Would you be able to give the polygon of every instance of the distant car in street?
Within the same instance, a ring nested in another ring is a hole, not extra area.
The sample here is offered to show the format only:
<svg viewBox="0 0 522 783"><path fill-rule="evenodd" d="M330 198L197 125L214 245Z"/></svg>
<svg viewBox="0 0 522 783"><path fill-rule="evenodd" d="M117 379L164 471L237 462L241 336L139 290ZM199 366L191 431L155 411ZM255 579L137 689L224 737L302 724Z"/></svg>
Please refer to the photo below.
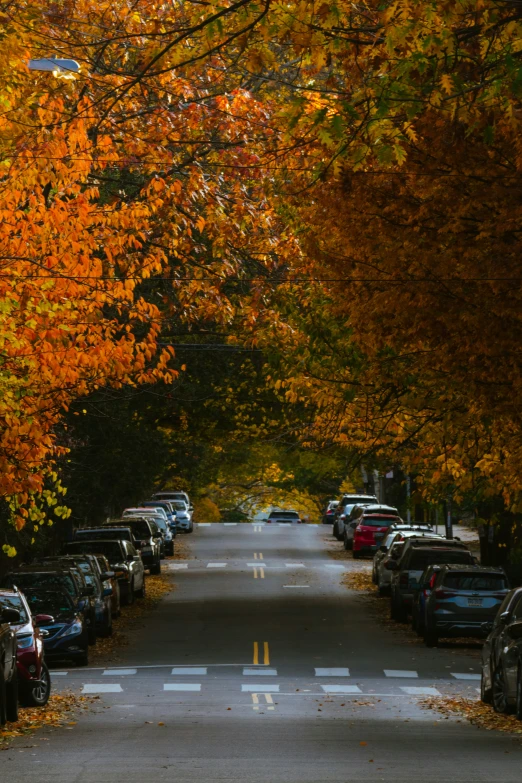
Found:
<svg viewBox="0 0 522 783"><path fill-rule="evenodd" d="M37 624L37 618L33 617L24 594L16 590L0 590L0 607L13 609L19 613L19 618L9 623L16 634L17 650L16 654L18 677L18 699L21 706L26 707L38 707L45 706L49 699L51 691L51 679L44 657L44 648L43 635Z"/></svg>
<svg viewBox="0 0 522 783"><path fill-rule="evenodd" d="M492 624L489 624L489 633L482 649L481 692L481 701L493 705L496 712L505 713L514 709L518 718L522 721L522 587L518 587L507 594L502 603Z"/></svg>
<svg viewBox="0 0 522 783"><path fill-rule="evenodd" d="M192 533L193 531L192 514L186 502L181 500L172 500L171 504L175 513L175 521L177 532Z"/></svg>
<svg viewBox="0 0 522 783"><path fill-rule="evenodd" d="M466 637L483 638L488 635L486 628L493 622L500 606L509 591L508 580L503 570L473 565L448 564L434 567L429 582L429 593L425 602L424 615L422 623L425 642L427 646L436 646L440 637Z"/></svg>
<svg viewBox="0 0 522 783"><path fill-rule="evenodd" d="M179 500L184 501L187 505L188 508L192 513L193 509L189 496L186 492L182 491L170 491L166 490L152 494L152 500L167 500L165 501Z"/></svg>
<svg viewBox="0 0 522 783"><path fill-rule="evenodd" d="M303 521L300 516L298 512L294 511L276 510L271 512L266 520L268 524L272 523L287 524L303 524Z"/></svg>

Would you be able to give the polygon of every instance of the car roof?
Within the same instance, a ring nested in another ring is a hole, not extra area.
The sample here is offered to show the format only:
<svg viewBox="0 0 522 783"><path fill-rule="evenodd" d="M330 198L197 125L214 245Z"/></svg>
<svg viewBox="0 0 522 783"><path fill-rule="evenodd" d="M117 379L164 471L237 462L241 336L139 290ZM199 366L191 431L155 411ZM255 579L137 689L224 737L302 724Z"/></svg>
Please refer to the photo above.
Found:
<svg viewBox="0 0 522 783"><path fill-rule="evenodd" d="M435 550L439 552L450 551L455 549L455 547L449 546L432 547L426 545L415 548L415 552L420 552L418 551L424 552L431 551ZM471 554L470 550L464 547L462 550L470 554Z"/></svg>
<svg viewBox="0 0 522 783"><path fill-rule="evenodd" d="M61 572L65 573L71 570L70 568L64 568L52 566L45 566L31 565L29 566L21 566L14 570L10 572L11 575L22 572L24 573L29 572L33 572L37 573L44 572L58 573Z"/></svg>
<svg viewBox="0 0 522 783"><path fill-rule="evenodd" d="M127 541L124 542L120 539L91 539L85 542L79 541L74 541L66 542L66 546L73 545L83 545L88 544L89 546L93 546L97 544L115 543L119 544L124 543L131 543ZM89 553L95 556L98 554L104 554L102 553Z"/></svg>
<svg viewBox="0 0 522 783"><path fill-rule="evenodd" d="M439 538L427 536L413 536L408 538L408 541L413 545L417 544L415 543L420 541L419 545L425 547L427 546L426 542L430 541L438 545L438 542L444 541L444 545L451 547L458 547L467 548L463 542L452 539Z"/></svg>
<svg viewBox="0 0 522 783"><path fill-rule="evenodd" d="M21 591L12 589L7 589L3 588L1 589L0 590L0 598L1 600L2 596L9 597L17 597L21 595Z"/></svg>
<svg viewBox="0 0 522 783"><path fill-rule="evenodd" d="M445 564L440 567L446 570L467 571L477 572L484 573L493 573L502 575L506 575L504 569L500 567L493 567L477 565L459 564Z"/></svg>

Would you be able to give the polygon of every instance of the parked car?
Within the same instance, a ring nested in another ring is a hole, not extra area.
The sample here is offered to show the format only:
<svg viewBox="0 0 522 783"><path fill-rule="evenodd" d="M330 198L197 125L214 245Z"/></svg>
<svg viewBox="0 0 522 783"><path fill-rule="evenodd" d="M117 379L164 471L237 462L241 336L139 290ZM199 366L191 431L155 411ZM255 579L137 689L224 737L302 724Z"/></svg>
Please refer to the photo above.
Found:
<svg viewBox="0 0 522 783"><path fill-rule="evenodd" d="M294 511L276 510L272 510L266 520L268 524L272 523L293 524L302 524L303 522L298 512Z"/></svg>
<svg viewBox="0 0 522 783"><path fill-rule="evenodd" d="M77 528L73 530L72 541L91 540L93 539L100 540L104 539L109 540L127 540L137 549L137 541L133 532L126 521L108 521L102 526L92 526L84 528Z"/></svg>
<svg viewBox="0 0 522 783"><path fill-rule="evenodd" d="M167 520L175 537L176 533L176 515L172 501L160 500L147 500L140 503L140 507L151 508L155 509L160 508L164 510L167 517Z"/></svg>
<svg viewBox="0 0 522 783"><path fill-rule="evenodd" d="M19 622L20 614L16 609L0 604L0 726L4 726L7 721L16 721L18 717L18 682L17 659L17 642L16 633L10 624Z"/></svg>
<svg viewBox="0 0 522 783"><path fill-rule="evenodd" d="M28 589L25 593L26 600L38 626L43 634L44 651L47 660L58 660L68 659L81 666L88 665L89 655L89 631L83 613L77 611L77 607L69 594L64 590L56 590Z"/></svg>
<svg viewBox="0 0 522 783"><path fill-rule="evenodd" d="M105 637L112 635L112 612L111 603L112 587L103 585L99 575L97 563L94 555L87 553L69 554L62 556L42 558L40 562L49 565L55 565L59 567L75 567L80 570L87 585L93 587L93 594L95 613L95 624L97 636Z"/></svg>
<svg viewBox="0 0 522 783"><path fill-rule="evenodd" d="M96 611L94 597L94 588L86 583L82 573L78 568L47 565L34 565L32 566L25 566L9 573L4 581L6 586L12 587L16 586L23 592L27 594L28 590L50 590L54 589L65 590L71 598L77 612L83 615L91 644L96 643Z"/></svg>
<svg viewBox="0 0 522 783"><path fill-rule="evenodd" d="M370 554L375 553L388 531L390 526L400 518L395 515L370 511L373 507L369 505L367 512L358 517L351 544L354 560L360 557L364 554ZM347 539L345 537L345 549L349 548Z"/></svg>
<svg viewBox="0 0 522 783"><path fill-rule="evenodd" d="M391 560L398 561L402 553L402 550L404 546L404 539L394 542L378 565L377 570L376 582L379 594L382 596L389 594L391 591L391 583L392 571L387 568L387 563Z"/></svg>
<svg viewBox="0 0 522 783"><path fill-rule="evenodd" d="M388 530L388 533L375 553L373 561L372 574L372 580L377 586L381 585L389 589L391 582L391 572L386 569L385 564L387 558L390 554L390 550L393 545L399 542L403 542L410 537L420 537L424 536L432 538L444 538L433 533L430 528L422 528L399 524L392 524Z"/></svg>
<svg viewBox="0 0 522 783"><path fill-rule="evenodd" d="M176 524L176 528L178 532L181 531L187 533L193 533L193 528L192 515L187 505L184 501L174 500L171 503L175 512Z"/></svg>
<svg viewBox="0 0 522 783"><path fill-rule="evenodd" d="M189 496L186 492L182 491L163 491L152 494L152 500L167 500L165 501L180 500L186 502L187 506L191 512L193 511L193 507L190 501Z"/></svg>
<svg viewBox="0 0 522 783"><path fill-rule="evenodd" d="M508 593L502 603L492 624L488 626L489 632L482 650L481 698L487 704L492 703L496 712L505 713L515 708L517 717L522 720L522 586Z"/></svg>
<svg viewBox="0 0 522 783"><path fill-rule="evenodd" d="M120 526L124 521L125 527L120 527L112 521L105 523L102 528L113 531L113 539L120 538L120 530L130 530L130 539L126 533L125 538L121 537L121 540L133 540L135 548L139 550L145 568L149 568L151 574L157 574L161 572L161 562L160 541L161 535L157 529L153 531L154 524L141 517L128 517L124 520L120 521Z"/></svg>
<svg viewBox="0 0 522 783"><path fill-rule="evenodd" d="M176 535L176 529L173 530L169 522L166 512L163 508L141 507L125 509L123 513L123 517L133 516L135 517L140 516L153 520L161 532L163 541L161 556L174 555L174 539Z"/></svg>
<svg viewBox="0 0 522 783"><path fill-rule="evenodd" d="M347 515L355 505L369 504L377 503L377 498L375 495L353 494L344 494L335 509L332 533L337 540L344 541L344 528Z"/></svg>
<svg viewBox="0 0 522 783"><path fill-rule="evenodd" d="M44 645L42 633L36 622L37 618L33 617L25 597L22 592L15 590L0 590L0 606L14 610L19 613L19 618L9 623L16 634L17 652L16 656L18 679L18 700L20 705L24 707L46 706L51 692L51 679L44 657Z"/></svg>
<svg viewBox="0 0 522 783"><path fill-rule="evenodd" d="M422 623L425 642L427 646L436 646L440 637L467 637L482 638L487 636L487 632L509 590L508 581L504 570L474 565L449 564L436 567L429 581L429 593L425 601L424 617Z"/></svg>
<svg viewBox="0 0 522 783"><path fill-rule="evenodd" d="M106 557L103 554L97 553L94 556L98 564L100 576L104 585L110 585L112 589L111 598L111 607L112 617L115 618L119 617L121 613L121 602L120 585L118 580Z"/></svg>
<svg viewBox="0 0 522 783"><path fill-rule="evenodd" d="M475 565L476 561L471 552L458 542L440 539L434 539L412 537L406 540L399 561L389 560L386 565L387 570L392 571L390 608L392 619L402 622L406 622L413 603L415 594L420 586L420 578L428 566L432 564L441 564L457 563L465 565Z"/></svg>
<svg viewBox="0 0 522 783"><path fill-rule="evenodd" d="M66 546L68 552L84 552L101 554L106 557L119 583L121 598L121 602L126 605L133 603L135 597L145 597L145 585L144 566L140 554L129 541L116 539L112 540L91 538L93 539L70 542Z"/></svg>
<svg viewBox="0 0 522 783"><path fill-rule="evenodd" d="M335 500L331 500L333 501L329 501L322 516L322 524L333 524L335 512L335 510L339 504L339 501Z"/></svg>

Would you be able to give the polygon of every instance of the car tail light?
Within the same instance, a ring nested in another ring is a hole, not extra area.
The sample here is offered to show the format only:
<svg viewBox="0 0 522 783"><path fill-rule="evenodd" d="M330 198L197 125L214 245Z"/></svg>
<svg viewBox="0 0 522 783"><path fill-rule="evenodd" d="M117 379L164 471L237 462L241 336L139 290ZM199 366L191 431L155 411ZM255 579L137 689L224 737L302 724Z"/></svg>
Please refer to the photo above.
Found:
<svg viewBox="0 0 522 783"><path fill-rule="evenodd" d="M408 587L409 582L409 578L407 573L405 572L400 575L399 582L400 587Z"/></svg>
<svg viewBox="0 0 522 783"><path fill-rule="evenodd" d="M438 599L445 599L454 597L458 594L457 593L444 590L440 588L435 591L435 597Z"/></svg>

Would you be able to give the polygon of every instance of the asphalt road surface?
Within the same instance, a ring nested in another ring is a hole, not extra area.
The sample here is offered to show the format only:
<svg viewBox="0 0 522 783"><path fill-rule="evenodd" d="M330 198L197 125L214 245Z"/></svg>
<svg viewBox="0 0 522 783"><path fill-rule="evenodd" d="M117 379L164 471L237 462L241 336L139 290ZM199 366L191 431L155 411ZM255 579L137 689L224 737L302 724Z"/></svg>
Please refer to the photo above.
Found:
<svg viewBox="0 0 522 783"><path fill-rule="evenodd" d="M521 782L522 743L511 736L480 730L464 722L444 719L418 704L424 696L455 693L478 694L478 659L453 648L431 650L407 643L368 614L364 599L340 584L343 570L352 566L329 558L325 542L329 527L222 525L198 526L190 541L191 556L185 563L170 561L169 568L177 587L134 634L117 667L53 671L53 687L101 695L97 710L81 717L75 728L41 732L27 740L17 740L10 750L0 754L0 778L8 783L18 783L32 778L40 783L142 783L172 780L181 783L224 781L278 783L377 781L438 783Z"/></svg>

